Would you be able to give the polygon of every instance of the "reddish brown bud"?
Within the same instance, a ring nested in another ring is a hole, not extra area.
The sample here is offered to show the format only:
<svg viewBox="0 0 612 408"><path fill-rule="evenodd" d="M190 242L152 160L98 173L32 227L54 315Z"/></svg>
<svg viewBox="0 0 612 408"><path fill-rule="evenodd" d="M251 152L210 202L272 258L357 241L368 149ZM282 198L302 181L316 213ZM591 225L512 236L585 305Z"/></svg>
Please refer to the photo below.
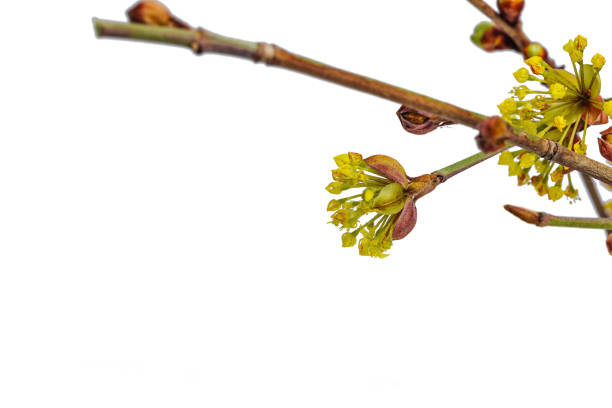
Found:
<svg viewBox="0 0 612 408"><path fill-rule="evenodd" d="M499 149L504 147L504 144L507 139L508 135L511 131L507 123L499 116L492 116L482 122L479 127L479 132L480 132L476 138L477 145L480 150L485 153L491 153Z"/></svg>
<svg viewBox="0 0 612 408"><path fill-rule="evenodd" d="M480 22L475 28L471 38L472 42L486 51L502 50L509 49L516 49L511 38L504 33L501 29L495 26L490 22Z"/></svg>
<svg viewBox="0 0 612 408"><path fill-rule="evenodd" d="M538 212L525 208L507 204L508 205L504 205L504 209L506 210L523 221L530 224L538 226L542 226L547 225L549 220L551 216L549 214Z"/></svg>
<svg viewBox="0 0 612 408"><path fill-rule="evenodd" d="M533 42L528 44L528 45L524 47L523 52L525 59L527 59L534 56L538 56L545 60L547 60L548 56L547 50L540 44L536 42Z"/></svg>
<svg viewBox="0 0 612 408"><path fill-rule="evenodd" d="M128 17L131 22L157 26L181 28L190 28L190 26L172 15L168 9L162 3L155 1L141 1L128 10L127 13Z"/></svg>
<svg viewBox="0 0 612 408"><path fill-rule="evenodd" d="M606 159L610 161L612 161L612 144L607 141L602 137L603 138L598 138L598 142L600 154Z"/></svg>
<svg viewBox="0 0 612 408"><path fill-rule="evenodd" d="M612 143L612 127L610 127L605 130L600 132L604 140L610 143Z"/></svg>
<svg viewBox="0 0 612 408"><path fill-rule="evenodd" d="M441 126L452 124L452 122L445 121L434 115L431 115L402 105L397 112L397 115L404 130L410 133L420 135L428 133L436 129Z"/></svg>
<svg viewBox="0 0 612 408"><path fill-rule="evenodd" d="M405 204L393 228L392 235L392 240L398 240L402 239L410 233L416 224L417 218L417 210L415 205L414 200L408 200Z"/></svg>
<svg viewBox="0 0 612 408"><path fill-rule="evenodd" d="M612 255L612 234L609 234L607 240L606 239L606 243L608 250L609 254Z"/></svg>
<svg viewBox="0 0 612 408"><path fill-rule="evenodd" d="M501 15L509 24L515 25L518 21L520 17L522 11L524 7L524 0L498 0L497 5Z"/></svg>
<svg viewBox="0 0 612 408"><path fill-rule="evenodd" d="M385 155L374 155L363 160L370 167L389 179L400 184L405 190L410 183L410 181L402 165L397 160Z"/></svg>

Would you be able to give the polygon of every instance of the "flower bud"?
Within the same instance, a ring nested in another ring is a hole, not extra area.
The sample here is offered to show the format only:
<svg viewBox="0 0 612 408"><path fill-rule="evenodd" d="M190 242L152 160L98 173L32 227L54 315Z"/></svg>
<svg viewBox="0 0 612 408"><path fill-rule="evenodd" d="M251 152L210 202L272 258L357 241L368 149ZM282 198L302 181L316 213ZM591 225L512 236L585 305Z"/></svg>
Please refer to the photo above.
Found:
<svg viewBox="0 0 612 408"><path fill-rule="evenodd" d="M612 143L612 127L610 127L605 130L600 132L601 135L604 140L610 143Z"/></svg>
<svg viewBox="0 0 612 408"><path fill-rule="evenodd" d="M402 105L397 112L397 115L404 130L410 133L420 135L428 133L436 129L441 126L452 124L452 122L445 121L433 115L427 114L423 112L409 108L409 107Z"/></svg>
<svg viewBox="0 0 612 408"><path fill-rule="evenodd" d="M548 56L547 51L542 45L536 42L533 42L524 47L523 52L525 59L527 59L535 56L540 57L545 60L546 60Z"/></svg>
<svg viewBox="0 0 612 408"><path fill-rule="evenodd" d="M355 245L357 241L356 237L353 233L347 232L342 235L341 240L342 238L342 246L345 247L351 247Z"/></svg>
<svg viewBox="0 0 612 408"><path fill-rule="evenodd" d="M475 139L480 150L485 153L491 153L505 146L504 143L507 138L507 133L510 131L506 122L498 116L493 116L483 121L479 127L480 134Z"/></svg>
<svg viewBox="0 0 612 408"><path fill-rule="evenodd" d="M524 0L498 0L497 3L498 8L501 15L506 21L512 25L515 25L518 21L520 17L522 11L524 7Z"/></svg>
<svg viewBox="0 0 612 408"><path fill-rule="evenodd" d="M404 190L400 184L396 183L390 183L381 189L378 194L374 199L372 206L384 214L390 215L398 213L402 210L404 201Z"/></svg>
<svg viewBox="0 0 612 408"><path fill-rule="evenodd" d="M393 228L392 235L392 240L398 240L402 239L410 233L416 224L417 218L417 210L415 205L414 200L408 200L405 204L400 215Z"/></svg>
<svg viewBox="0 0 612 408"><path fill-rule="evenodd" d="M471 37L472 43L486 51L502 50L511 49L515 49L512 39L508 36L500 29L492 24L492 22L480 22L475 28Z"/></svg>
<svg viewBox="0 0 612 408"><path fill-rule="evenodd" d="M612 234L609 234L609 235L606 241L607 248L610 255L612 255Z"/></svg>
<svg viewBox="0 0 612 408"><path fill-rule="evenodd" d="M612 161L612 144L610 143L602 137L598 138L598 142L600 154L607 160Z"/></svg>
<svg viewBox="0 0 612 408"><path fill-rule="evenodd" d="M181 28L190 28L188 25L172 15L168 9L162 3L155 1L141 1L128 10L127 13L128 17L131 22L157 26Z"/></svg>
<svg viewBox="0 0 612 408"><path fill-rule="evenodd" d="M385 155L375 155L367 158L364 161L367 165L389 179L399 184L406 189L410 182L402 165L397 160Z"/></svg>

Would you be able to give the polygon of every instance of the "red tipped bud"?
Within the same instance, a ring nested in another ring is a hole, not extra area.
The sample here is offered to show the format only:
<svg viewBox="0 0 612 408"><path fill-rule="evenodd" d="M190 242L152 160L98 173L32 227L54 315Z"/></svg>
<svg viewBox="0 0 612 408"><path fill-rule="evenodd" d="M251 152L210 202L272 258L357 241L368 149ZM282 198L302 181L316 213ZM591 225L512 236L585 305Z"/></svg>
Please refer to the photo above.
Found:
<svg viewBox="0 0 612 408"><path fill-rule="evenodd" d="M414 200L408 200L405 204L403 209L398 218L393 228L392 235L392 240L398 240L402 239L410 233L416 224L417 218L417 210L415 205Z"/></svg>
<svg viewBox="0 0 612 408"><path fill-rule="evenodd" d="M402 165L396 160L391 157L384 155L374 155L363 160L370 167L389 179L401 185L405 190L410 183L410 181Z"/></svg>
<svg viewBox="0 0 612 408"><path fill-rule="evenodd" d="M480 132L476 139L478 147L483 153L491 153L501 148L503 148L509 131L511 131L508 125L503 119L498 116L493 116L483 121L479 127Z"/></svg>
<svg viewBox="0 0 612 408"><path fill-rule="evenodd" d="M524 7L524 0L498 0L497 3L498 8L501 15L509 24L515 25L519 21L521 13Z"/></svg>
<svg viewBox="0 0 612 408"><path fill-rule="evenodd" d="M452 122L445 121L434 115L427 114L423 112L402 105L397 112L397 115L404 130L410 133L420 135L428 133L436 129L441 126L452 124Z"/></svg>

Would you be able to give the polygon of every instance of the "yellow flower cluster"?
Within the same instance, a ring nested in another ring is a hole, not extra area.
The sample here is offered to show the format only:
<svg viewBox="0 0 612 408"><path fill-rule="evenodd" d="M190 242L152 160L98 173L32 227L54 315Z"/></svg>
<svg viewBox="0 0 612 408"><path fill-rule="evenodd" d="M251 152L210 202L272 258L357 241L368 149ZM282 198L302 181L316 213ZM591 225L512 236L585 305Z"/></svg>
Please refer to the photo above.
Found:
<svg viewBox="0 0 612 408"><path fill-rule="evenodd" d="M569 41L563 48L569 55L572 63L573 73L551 67L542 57L534 56L524 61L531 69L521 68L514 73L514 77L521 85L514 88L511 97L503 101L498 107L503 119L515 127L524 130L529 136L550 139L580 154L586 154L586 130L589 126L606 123L612 111L612 103L603 101L600 95L601 84L599 73L605 64L605 58L599 54L594 55L590 64L585 64L583 59L588 40L580 35ZM524 150L505 152L500 155L499 164L509 166L509 175L517 177L519 185L531 184L540 195L547 195L549 199L556 201L565 195L571 199L576 199L578 194L572 183L569 169L538 157ZM525 85L530 82L545 86L535 90ZM578 132L582 132L582 137L578 136ZM566 174L568 182L564 184Z"/></svg>
<svg viewBox="0 0 612 408"><path fill-rule="evenodd" d="M330 223L346 231L342 236L342 247L351 247L357 244L359 235L361 235L358 245L360 255L383 258L389 255L384 253L391 248L393 229L407 201L412 199L401 184L390 179L382 173L369 166L359 153L349 153L337 156L333 159L339 168L332 171L333 182L326 187L327 191L333 194L340 194L347 189L362 188L363 190L358 194L343 198L330 200L327 210L332 212ZM408 180L403 169L394 159L386 156L375 156L384 160L384 164L399 170L398 174ZM368 214L373 214L372 218L364 222L359 220Z"/></svg>

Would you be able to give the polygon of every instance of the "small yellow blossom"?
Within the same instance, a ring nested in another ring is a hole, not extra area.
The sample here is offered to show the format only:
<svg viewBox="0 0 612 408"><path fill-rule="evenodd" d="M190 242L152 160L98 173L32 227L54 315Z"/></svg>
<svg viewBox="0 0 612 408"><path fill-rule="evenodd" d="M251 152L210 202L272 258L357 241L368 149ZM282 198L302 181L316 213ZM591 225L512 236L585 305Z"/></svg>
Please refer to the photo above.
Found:
<svg viewBox="0 0 612 408"><path fill-rule="evenodd" d="M593 56L591 61L594 68L599 71L605 65L606 61L604 57L600 54L598 53Z"/></svg>
<svg viewBox="0 0 612 408"><path fill-rule="evenodd" d="M551 95L553 99L560 99L564 97L567 91L567 88L563 85L559 83L556 83L551 85L550 90Z"/></svg>
<svg viewBox="0 0 612 408"><path fill-rule="evenodd" d="M537 56L533 56L526 60L525 61L526 64L529 65L533 73L537 75L540 75L544 73L546 69L545 67L545 63L541 57Z"/></svg>
<svg viewBox="0 0 612 408"><path fill-rule="evenodd" d="M582 52L586 49L588 42L586 38L580 35L577 35L574 41L575 46L578 51Z"/></svg>
<svg viewBox="0 0 612 408"><path fill-rule="evenodd" d="M502 104L498 105L498 107L503 116L504 115L509 115L517 111L517 107L516 103L512 98L508 98L502 102Z"/></svg>
<svg viewBox="0 0 612 408"><path fill-rule="evenodd" d="M587 149L587 145L583 142L585 141L581 141L574 144L574 151L579 154L584 155L582 156L586 155Z"/></svg>
<svg viewBox="0 0 612 408"><path fill-rule="evenodd" d="M556 116L554 119L554 126L561 130L561 131L566 127L567 123L566 119L562 116Z"/></svg>
<svg viewBox="0 0 612 408"><path fill-rule="evenodd" d="M519 83L522 83L527 82L530 76L529 71L525 68L523 67L518 70L513 74L515 78Z"/></svg>
<svg viewBox="0 0 612 408"><path fill-rule="evenodd" d="M509 165L513 163L514 161L514 157L512 153L508 151L505 151L501 153L499 157L498 164L503 165Z"/></svg>
<svg viewBox="0 0 612 408"><path fill-rule="evenodd" d="M548 198L553 201L557 201L558 200L564 196L564 192L560 186L555 185L555 186L549 188L548 191Z"/></svg>
<svg viewBox="0 0 612 408"><path fill-rule="evenodd" d="M521 155L521 156L519 164L521 168L526 169L527 169L534 165L535 161L537 160L538 156L532 153L525 153Z"/></svg>

